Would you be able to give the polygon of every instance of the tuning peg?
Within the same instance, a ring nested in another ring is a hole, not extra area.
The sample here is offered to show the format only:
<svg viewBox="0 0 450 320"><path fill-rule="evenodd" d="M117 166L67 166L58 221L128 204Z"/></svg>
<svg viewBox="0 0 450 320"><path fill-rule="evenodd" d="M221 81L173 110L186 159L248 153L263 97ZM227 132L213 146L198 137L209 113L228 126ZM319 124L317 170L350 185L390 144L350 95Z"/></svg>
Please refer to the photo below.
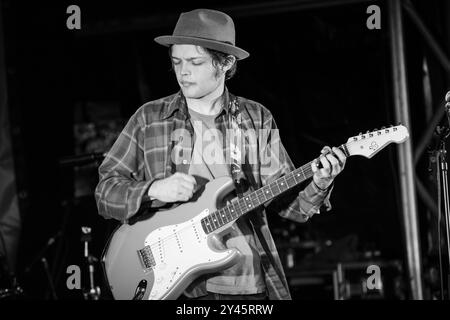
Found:
<svg viewBox="0 0 450 320"><path fill-rule="evenodd" d="M378 131L377 127L376 129L375 127L373 131Z"/></svg>
<svg viewBox="0 0 450 320"><path fill-rule="evenodd" d="M382 130L386 128L385 126L382 126L381 129Z"/></svg>

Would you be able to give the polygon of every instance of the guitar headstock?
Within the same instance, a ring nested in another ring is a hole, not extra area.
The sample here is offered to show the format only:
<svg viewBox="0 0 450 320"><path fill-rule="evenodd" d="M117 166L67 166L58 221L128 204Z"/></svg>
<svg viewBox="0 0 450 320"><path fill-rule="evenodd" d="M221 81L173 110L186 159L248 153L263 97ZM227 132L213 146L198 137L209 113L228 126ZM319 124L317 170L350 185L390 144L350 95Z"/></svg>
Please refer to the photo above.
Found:
<svg viewBox="0 0 450 320"><path fill-rule="evenodd" d="M381 130L376 130L355 136L348 139L346 146L349 155L361 155L370 158L372 157L386 146L391 143L395 143L399 144L405 141L409 138L409 133L407 128L402 125L398 125L380 129Z"/></svg>

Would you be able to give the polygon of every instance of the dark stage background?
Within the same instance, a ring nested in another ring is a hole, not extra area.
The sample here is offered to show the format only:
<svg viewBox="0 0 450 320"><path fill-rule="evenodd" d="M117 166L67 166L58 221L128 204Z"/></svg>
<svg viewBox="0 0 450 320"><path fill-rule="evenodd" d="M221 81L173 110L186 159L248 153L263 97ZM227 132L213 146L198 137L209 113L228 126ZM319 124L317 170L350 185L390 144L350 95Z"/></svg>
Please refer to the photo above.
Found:
<svg viewBox="0 0 450 320"><path fill-rule="evenodd" d="M101 160L91 161L78 167L61 165L63 157L106 152L127 120L144 102L172 94L178 90L166 49L153 41L153 37L171 33L180 12L202 7L214 9L241 8L234 18L237 31L237 45L250 52L250 58L238 63L237 75L226 84L231 92L262 103L272 112L277 122L283 142L295 165L300 166L317 156L324 145L339 145L360 132L395 124L394 116L386 2L382 1L316 6L301 10L276 11L277 5L265 12L251 9L257 1L190 1L180 5L125 2L118 4L95 2L25 3L3 0L2 7L8 98L22 226L16 271L18 280L29 298L53 298L43 266L36 258L42 253L47 258L57 298L82 299L81 291L66 288L66 267L73 264L82 265L81 225L93 227L92 252L98 259L109 235L116 225L115 221L102 219L97 213L93 193L97 180L97 167ZM370 160L357 157L349 158L344 172L337 178L332 196L333 211L315 216L305 224L294 224L275 215L269 217L273 233L283 259L294 299L333 299L332 273L338 263L353 263L364 272L368 261L378 261L392 267L393 274L389 280L396 288L387 287L386 296L394 299L409 297L405 276L405 245L401 222L401 207L396 146L391 145ZM422 82L422 63L426 50L411 22L405 18L406 46L413 144L426 126ZM430 229L435 221L430 218L425 207L419 203L424 273L436 271L436 243L430 240ZM437 37L445 35L442 25L444 0L427 5L417 0L416 7ZM448 81L432 60L430 66L433 77L433 97L440 100ZM68 30L66 7L75 3L81 7L81 30ZM368 30L366 8L371 4L381 6L381 30ZM436 290L436 280L426 278L426 292L431 299ZM420 161L418 175L427 178L427 157ZM97 263L96 280L107 298L100 267ZM49 239L56 235L56 240L45 252L41 252Z"/></svg>

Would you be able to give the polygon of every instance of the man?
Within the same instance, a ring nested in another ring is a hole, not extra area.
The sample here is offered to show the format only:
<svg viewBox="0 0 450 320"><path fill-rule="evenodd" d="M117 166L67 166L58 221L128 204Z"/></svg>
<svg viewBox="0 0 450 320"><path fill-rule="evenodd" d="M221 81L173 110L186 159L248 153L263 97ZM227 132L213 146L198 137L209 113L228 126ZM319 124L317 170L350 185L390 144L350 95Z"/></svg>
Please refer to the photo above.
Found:
<svg viewBox="0 0 450 320"><path fill-rule="evenodd" d="M181 89L178 93L162 99L146 103L133 115L99 168L100 180L96 190L96 196L99 212L104 217L126 221L140 215L147 210L163 208L190 200L202 184L222 176L233 176L239 196L270 183L293 170L294 166L278 138L276 123L268 110L259 103L229 94L224 81L234 75L237 61L247 58L249 54L235 45L235 34L234 23L228 15L215 10L199 9L181 14L172 36L159 36L155 41L170 48L169 52L174 72ZM264 208L260 208L237 220L222 239L223 247L240 249L241 255L238 262L228 269L198 278L186 289L182 298L215 299L291 299L289 289L275 245L269 230ZM299 222L304 222L324 205L330 209L329 197L334 179L343 169L346 159L340 149L325 147L318 161L311 165L313 180L302 192L290 193L281 200L275 200L270 204L283 217ZM232 128L241 141L226 136Z"/></svg>

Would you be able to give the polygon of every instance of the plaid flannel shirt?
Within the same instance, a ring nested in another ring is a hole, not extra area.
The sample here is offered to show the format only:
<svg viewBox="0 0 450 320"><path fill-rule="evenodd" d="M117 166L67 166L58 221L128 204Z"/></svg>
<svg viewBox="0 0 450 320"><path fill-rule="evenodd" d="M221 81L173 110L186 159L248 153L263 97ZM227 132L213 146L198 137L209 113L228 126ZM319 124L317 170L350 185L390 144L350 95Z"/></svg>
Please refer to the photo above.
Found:
<svg viewBox="0 0 450 320"><path fill-rule="evenodd" d="M155 101L149 102L140 107L130 119L99 167L99 182L95 191L95 195L99 214L106 218L112 218L125 222L142 210L150 208L155 209L167 205L157 200L151 200L147 194L150 185L157 179L167 178L176 171L187 172L194 142L194 131L190 121L185 98L180 92ZM242 130L272 129L263 137L271 141L256 141L256 147L248 149L249 157L258 161L242 166L246 177L250 183L253 190L266 185L294 169L293 164L277 135L269 132L277 132L276 124L269 110L258 103L241 97L237 97L242 116ZM267 205L248 214L254 231L264 273L269 299L291 299L287 282L277 250L269 228L266 213ZM270 209L277 212L282 217L298 222L305 222L313 215L320 212L321 207L331 210L329 199L332 187L324 191L311 182L301 192L297 189L271 202ZM229 120L228 114L229 110L226 106L216 119L217 128L225 135ZM274 151L272 146L277 146L277 156L271 158L271 164L267 167L259 161L263 155ZM226 88L223 95L225 107L233 96ZM223 143L224 153L229 152L229 143ZM173 132L181 132L181 136L174 135ZM192 136L182 138L186 133Z"/></svg>

